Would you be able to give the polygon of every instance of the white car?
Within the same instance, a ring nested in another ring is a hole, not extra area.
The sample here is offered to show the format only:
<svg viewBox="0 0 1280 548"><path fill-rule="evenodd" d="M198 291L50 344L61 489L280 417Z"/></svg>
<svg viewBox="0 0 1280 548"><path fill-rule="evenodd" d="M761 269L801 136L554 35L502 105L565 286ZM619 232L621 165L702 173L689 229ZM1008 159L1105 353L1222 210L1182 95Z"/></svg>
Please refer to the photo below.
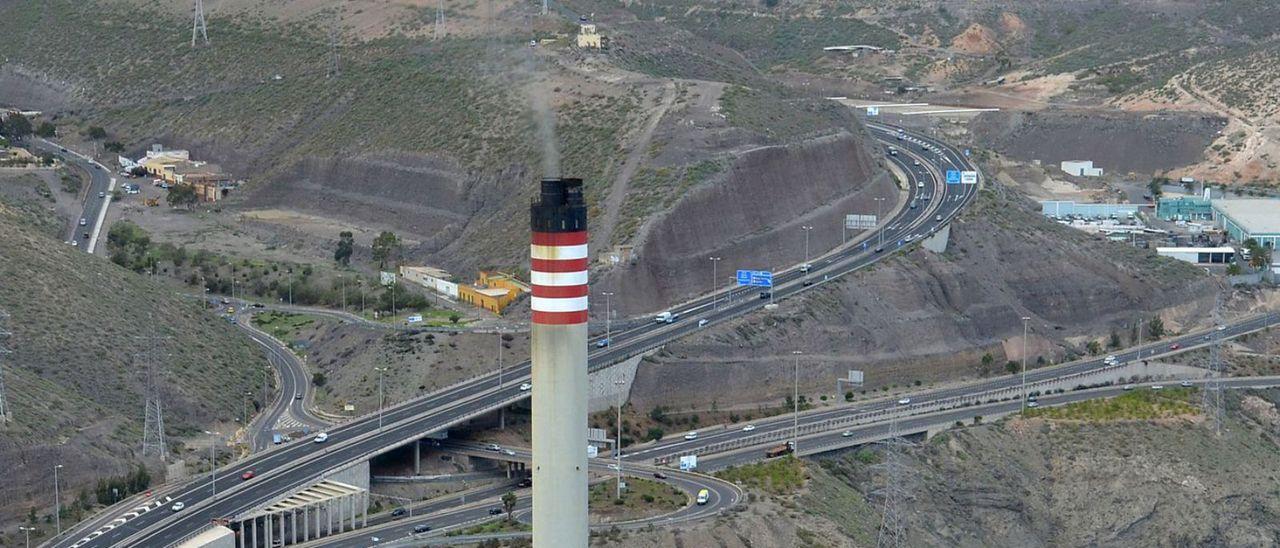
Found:
<svg viewBox="0 0 1280 548"><path fill-rule="evenodd" d="M328 434L323 432L317 434L313 440L314 443L324 443L328 438Z"/></svg>
<svg viewBox="0 0 1280 548"><path fill-rule="evenodd" d="M1039 405L1037 401L1030 401L1027 403L1027 407L1031 408L1035 408Z"/></svg>
<svg viewBox="0 0 1280 548"><path fill-rule="evenodd" d="M909 397L905 397L900 399L896 402L900 405L907 405L911 403L911 399Z"/></svg>
<svg viewBox="0 0 1280 548"><path fill-rule="evenodd" d="M1226 327L1225 325L1220 325L1216 327L1217 332L1218 331L1223 331L1227 328Z"/></svg>
<svg viewBox="0 0 1280 548"><path fill-rule="evenodd" d="M743 432L749 432L754 431L756 427L753 424L749 424L745 426L742 429Z"/></svg>
<svg viewBox="0 0 1280 548"><path fill-rule="evenodd" d="M1153 385L1152 387L1151 385L1151 390L1159 390L1163 389L1163 386L1161 385Z"/></svg>
<svg viewBox="0 0 1280 548"><path fill-rule="evenodd" d="M531 384L529 383L524 383L519 386L519 390L522 391L527 391L531 390Z"/></svg>
<svg viewBox="0 0 1280 548"><path fill-rule="evenodd" d="M705 319L700 319L698 323L698 327L702 327L708 324L710 320L703 318Z"/></svg>
<svg viewBox="0 0 1280 548"><path fill-rule="evenodd" d="M1184 380L1180 382L1180 386L1183 387L1191 387L1192 385L1191 381L1187 380Z"/></svg>
<svg viewBox="0 0 1280 548"><path fill-rule="evenodd" d="M698 432L696 431L692 431L686 434L685 433L684 439L687 440L696 440L698 437Z"/></svg>
<svg viewBox="0 0 1280 548"><path fill-rule="evenodd" d="M171 506L171 510L174 512L179 512L185 508L185 502L178 501Z"/></svg>
<svg viewBox="0 0 1280 548"><path fill-rule="evenodd" d="M1134 390L1135 386L1132 384L1127 384L1122 387L1123 390L1128 391Z"/></svg>

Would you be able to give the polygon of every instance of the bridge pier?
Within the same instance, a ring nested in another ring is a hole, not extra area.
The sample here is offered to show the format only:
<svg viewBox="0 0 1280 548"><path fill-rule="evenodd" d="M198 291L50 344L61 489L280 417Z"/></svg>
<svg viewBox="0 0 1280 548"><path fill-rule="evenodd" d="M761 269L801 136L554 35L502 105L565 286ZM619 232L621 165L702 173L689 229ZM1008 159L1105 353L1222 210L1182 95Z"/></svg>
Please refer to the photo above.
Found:
<svg viewBox="0 0 1280 548"><path fill-rule="evenodd" d="M417 476L421 475L421 440L415 440L413 444L414 462L414 475Z"/></svg>

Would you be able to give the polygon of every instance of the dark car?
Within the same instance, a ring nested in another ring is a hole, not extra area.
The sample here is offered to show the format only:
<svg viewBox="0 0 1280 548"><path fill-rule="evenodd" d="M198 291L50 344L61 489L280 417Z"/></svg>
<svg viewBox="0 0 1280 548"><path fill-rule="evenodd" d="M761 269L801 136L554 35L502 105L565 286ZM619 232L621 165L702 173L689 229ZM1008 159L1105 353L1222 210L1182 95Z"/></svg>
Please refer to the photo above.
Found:
<svg viewBox="0 0 1280 548"><path fill-rule="evenodd" d="M662 472L653 472L653 477L657 479L667 479L667 475Z"/></svg>
<svg viewBox="0 0 1280 548"><path fill-rule="evenodd" d="M431 526L423 524L422 525L418 525L413 528L413 533L423 533L431 531Z"/></svg>
<svg viewBox="0 0 1280 548"><path fill-rule="evenodd" d="M389 514L394 518L398 518L407 515L407 511L404 507L399 507L395 509Z"/></svg>
<svg viewBox="0 0 1280 548"><path fill-rule="evenodd" d="M253 308L262 309L260 308L265 308L265 305L261 303L254 303L250 306Z"/></svg>
<svg viewBox="0 0 1280 548"><path fill-rule="evenodd" d="M809 279L805 279L803 282L803 286L811 286L813 283L813 281Z"/></svg>
<svg viewBox="0 0 1280 548"><path fill-rule="evenodd" d="M489 515L499 515L503 513L503 512L502 508L498 508L496 507L494 508L490 508L488 511Z"/></svg>
<svg viewBox="0 0 1280 548"><path fill-rule="evenodd" d="M532 479L527 477L522 479L518 482L517 487L523 488L527 488L532 486Z"/></svg>
<svg viewBox="0 0 1280 548"><path fill-rule="evenodd" d="M771 297L771 293L768 291L761 291L759 295L760 300L761 299L768 299Z"/></svg>

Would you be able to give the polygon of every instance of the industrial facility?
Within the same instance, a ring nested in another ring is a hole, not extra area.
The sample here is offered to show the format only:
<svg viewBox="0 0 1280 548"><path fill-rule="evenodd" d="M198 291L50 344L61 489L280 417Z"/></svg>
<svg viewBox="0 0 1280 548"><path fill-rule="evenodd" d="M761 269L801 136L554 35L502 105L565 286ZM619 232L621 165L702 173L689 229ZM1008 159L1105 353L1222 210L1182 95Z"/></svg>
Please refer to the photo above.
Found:
<svg viewBox="0 0 1280 548"><path fill-rule="evenodd" d="M1216 225L1223 229L1230 238L1238 242L1243 242L1250 239L1257 241L1259 245L1273 249L1280 245L1280 200L1272 199L1243 199L1241 200L1213 200L1212 205Z"/></svg>

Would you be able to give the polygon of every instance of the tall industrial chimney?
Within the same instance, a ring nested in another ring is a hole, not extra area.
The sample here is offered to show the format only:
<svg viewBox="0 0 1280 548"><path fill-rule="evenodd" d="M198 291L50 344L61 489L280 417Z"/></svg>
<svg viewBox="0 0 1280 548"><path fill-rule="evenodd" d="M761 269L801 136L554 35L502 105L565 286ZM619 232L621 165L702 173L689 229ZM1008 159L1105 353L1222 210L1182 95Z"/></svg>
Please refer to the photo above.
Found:
<svg viewBox="0 0 1280 548"><path fill-rule="evenodd" d="M542 179L540 199L531 206L532 360L533 528L533 548L585 548L588 542L587 475L587 389L588 237L582 179Z"/></svg>

